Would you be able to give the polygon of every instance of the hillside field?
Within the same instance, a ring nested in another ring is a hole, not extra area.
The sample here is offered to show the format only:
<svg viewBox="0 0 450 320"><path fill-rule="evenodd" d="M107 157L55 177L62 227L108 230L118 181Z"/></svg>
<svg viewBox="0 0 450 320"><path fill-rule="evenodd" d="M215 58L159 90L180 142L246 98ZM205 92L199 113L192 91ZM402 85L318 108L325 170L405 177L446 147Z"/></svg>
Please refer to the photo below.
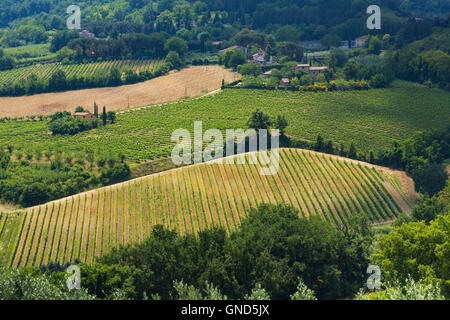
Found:
<svg viewBox="0 0 450 320"><path fill-rule="evenodd" d="M107 253L113 248L142 241L149 233L154 225L161 224L180 233L197 233L202 229L220 227L229 232L239 227L241 219L245 219L249 209L263 203L278 203L292 205L298 209L302 218L318 214L324 219L338 225L345 225L352 215L365 215L373 223L390 221L403 212L408 212L416 199L412 181L403 173L335 156L297 149L280 149L280 168L277 174L267 176L259 175L260 164L249 164L249 154L245 155L246 163L241 165L206 163L175 169L95 190L27 209L24 213L1 214L0 219L0 263L14 267L21 266L37 266L58 261L62 263L78 259L91 264L97 256Z"/></svg>
<svg viewBox="0 0 450 320"><path fill-rule="evenodd" d="M97 159L99 155L122 153L131 164L169 157L174 145L170 138L174 129L183 128L193 132L194 121L203 120L203 130L217 128L224 131L228 128L247 128L246 122L251 115L258 108L273 118L280 114L284 114L289 124L286 130L286 134L314 141L319 133L325 139L331 139L337 145L343 142L347 148L353 142L359 151L365 152L389 149L393 142L404 140L416 131L430 129L445 129L450 122L450 96L448 92L435 89L429 89L419 85L401 82L398 86L388 89L376 89L365 91L327 92L320 93L235 89L227 89L214 95L170 104L155 105L118 114L117 123L71 136L49 136L46 121L29 121L0 123L0 146L14 145L14 153L35 155L38 150L45 150L54 154L80 154L93 153ZM185 89L181 82L177 85L170 82L170 74L167 78L167 91L153 89L153 82L138 84L141 94L163 98L166 92L183 95ZM88 96L67 97L73 105L90 101ZM120 88L93 89L105 92L104 99L112 99L106 92L120 92ZM0 113L6 112L8 104L4 98L0 98ZM118 99L126 105L128 96L116 94ZM17 109L23 108L23 104L14 102ZM206 86L205 79L198 78L198 73L196 78ZM217 77L216 81L219 87L222 77ZM19 99L33 99L33 97L20 97ZM172 76L182 76L183 71ZM109 111L112 104L106 104ZM101 99L96 99L98 103L102 103ZM131 102L136 97L130 96ZM49 107L49 111L56 109ZM58 93L62 95L71 93Z"/></svg>

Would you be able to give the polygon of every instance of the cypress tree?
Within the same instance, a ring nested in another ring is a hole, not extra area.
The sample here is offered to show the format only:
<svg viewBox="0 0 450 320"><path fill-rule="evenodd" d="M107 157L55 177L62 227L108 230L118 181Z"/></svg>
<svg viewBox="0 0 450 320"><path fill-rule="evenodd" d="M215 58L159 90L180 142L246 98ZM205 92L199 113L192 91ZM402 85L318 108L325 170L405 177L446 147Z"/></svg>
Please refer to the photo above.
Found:
<svg viewBox="0 0 450 320"><path fill-rule="evenodd" d="M103 122L103 125L106 125L107 119L106 111L106 107L104 105L103 110L102 118Z"/></svg>

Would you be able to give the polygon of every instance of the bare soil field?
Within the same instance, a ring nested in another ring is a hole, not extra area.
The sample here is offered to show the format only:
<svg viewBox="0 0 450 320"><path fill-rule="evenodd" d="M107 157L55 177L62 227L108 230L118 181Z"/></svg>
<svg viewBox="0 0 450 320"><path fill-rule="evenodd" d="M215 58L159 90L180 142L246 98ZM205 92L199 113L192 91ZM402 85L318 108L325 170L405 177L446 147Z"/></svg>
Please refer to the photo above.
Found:
<svg viewBox="0 0 450 320"><path fill-rule="evenodd" d="M222 81L231 82L237 79L240 75L213 64L212 66L194 66L177 71L172 71L168 74L145 82L129 85L114 87L78 90L54 93L47 93L30 96L14 97L0 97L0 117L14 117L30 115L50 115L57 111L74 111L75 107L82 106L93 111L94 100L100 107L106 106L108 110L119 110L128 108L128 104L132 107L137 107L152 104L174 101L186 96L193 97L209 91L215 90L221 87Z"/></svg>

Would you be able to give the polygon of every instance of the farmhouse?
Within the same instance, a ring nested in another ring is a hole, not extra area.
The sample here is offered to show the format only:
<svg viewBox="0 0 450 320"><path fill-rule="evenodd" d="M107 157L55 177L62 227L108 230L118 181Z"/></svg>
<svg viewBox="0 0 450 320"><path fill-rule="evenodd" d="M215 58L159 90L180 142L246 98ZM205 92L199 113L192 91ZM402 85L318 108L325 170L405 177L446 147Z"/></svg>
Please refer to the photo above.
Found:
<svg viewBox="0 0 450 320"><path fill-rule="evenodd" d="M317 80L317 76L321 73L322 73L329 68L326 66L316 67L312 67L308 64L298 64L295 68L295 73L297 74L301 72L305 72L309 74L314 80L315 81Z"/></svg>
<svg viewBox="0 0 450 320"><path fill-rule="evenodd" d="M79 32L80 37L90 39L95 39L95 34L90 32L87 30L82 30L84 31Z"/></svg>
<svg viewBox="0 0 450 320"><path fill-rule="evenodd" d="M280 82L280 86L283 87L289 86L290 84L290 80L287 78L282 78Z"/></svg>
<svg viewBox="0 0 450 320"><path fill-rule="evenodd" d="M267 64L271 64L273 63L273 59L272 55L266 62L266 54L263 52L259 52L253 55L252 54L252 58L254 62L262 65Z"/></svg>
<svg viewBox="0 0 450 320"><path fill-rule="evenodd" d="M315 82L317 80L317 76L321 73L322 73L329 68L325 66L321 66L323 67L310 67L309 72L310 76L314 79Z"/></svg>
<svg viewBox="0 0 450 320"><path fill-rule="evenodd" d="M351 47L354 48L359 48L364 46L365 42L368 38L368 35L367 35L356 38L354 41L351 42Z"/></svg>
<svg viewBox="0 0 450 320"><path fill-rule="evenodd" d="M297 66L295 68L295 72L297 75L300 71L309 72L310 66L309 64L297 64Z"/></svg>
<svg viewBox="0 0 450 320"><path fill-rule="evenodd" d="M263 77L267 79L271 77L272 71L273 70L269 70L269 71L263 73Z"/></svg>
<svg viewBox="0 0 450 320"><path fill-rule="evenodd" d="M91 113L87 112L77 112L73 114L73 116L74 118L89 119L93 118L93 115Z"/></svg>

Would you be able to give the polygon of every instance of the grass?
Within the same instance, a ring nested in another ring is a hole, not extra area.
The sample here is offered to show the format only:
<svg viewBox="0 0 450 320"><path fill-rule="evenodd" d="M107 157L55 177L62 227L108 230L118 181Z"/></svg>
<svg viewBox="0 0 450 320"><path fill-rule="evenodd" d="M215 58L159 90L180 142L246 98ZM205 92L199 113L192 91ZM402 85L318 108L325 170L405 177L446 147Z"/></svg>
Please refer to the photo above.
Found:
<svg viewBox="0 0 450 320"><path fill-rule="evenodd" d="M107 253L114 247L143 241L143 230L150 229L150 225L163 224L181 234L194 233L209 227L220 226L229 232L238 228L242 220L247 217L248 209L258 203L278 203L291 205L299 209L299 216L320 215L325 219L339 225L345 225L352 215L365 215L374 223L386 222L400 213L391 202L394 197L373 178L375 172L367 173L371 170L376 170L378 176L383 178L388 174L398 174L366 164L356 164L347 159L296 149L280 149L280 171L272 176L260 176L261 164L251 165L246 157L246 164L203 164L179 168L125 182L116 186L103 188L29 209L28 214L10 215L6 221L3 214L0 221L4 221L0 238L0 263L16 266L33 265L37 266L51 261L68 262L78 258L83 262L92 263L98 255ZM76 251L68 256L64 247L71 243L70 249ZM114 212L103 209L108 205L115 208ZM343 199L358 199L360 207L354 202ZM148 202L146 207L141 202L145 197ZM104 246L106 240L110 245Z"/></svg>

